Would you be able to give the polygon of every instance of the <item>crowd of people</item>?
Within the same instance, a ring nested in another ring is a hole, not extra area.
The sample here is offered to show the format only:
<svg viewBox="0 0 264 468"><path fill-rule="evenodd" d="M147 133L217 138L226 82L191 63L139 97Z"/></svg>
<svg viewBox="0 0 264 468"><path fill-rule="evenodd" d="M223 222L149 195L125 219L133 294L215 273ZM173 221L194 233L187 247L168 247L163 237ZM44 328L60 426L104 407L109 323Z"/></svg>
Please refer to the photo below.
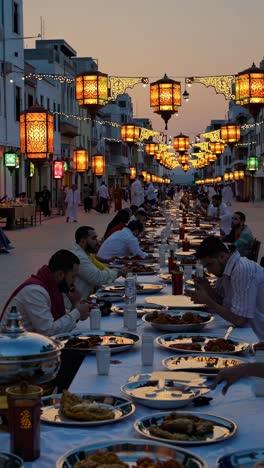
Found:
<svg viewBox="0 0 264 468"><path fill-rule="evenodd" d="M50 336L73 330L79 320L86 320L94 306L89 296L104 284L113 282L120 276L125 277L128 271L126 267L117 269L112 267L113 260L122 257L137 256L143 259L149 256L140 245L139 241L147 220L158 207L161 198L164 194L158 194L151 183L144 185L144 178L140 176L131 184L131 208L120 209L106 228L103 238L99 241L95 228L91 226L80 226L76 231L72 246L67 250L58 250L50 259L47 265L43 265L39 270L14 290L4 307L0 319L0 324L5 322L7 311L14 303L22 317L22 322L26 329ZM260 342L264 341L264 302L262 294L264 283L264 268L250 259L253 239L253 234L245 223L246 219L242 212L236 212L232 214L230 206L225 203L221 194L212 192L211 195L183 189L180 198L180 207L184 210L189 210L206 220L219 223L220 237L214 235L206 237L199 246L196 252L196 257L207 271L218 278L214 287L204 278L196 278L194 290L188 293L193 302L206 305L212 314L216 314L237 327L251 326ZM260 375L264 377L263 367L246 365L232 373L232 369L220 372L217 382L227 379L226 391L229 385L244 375ZM66 211L66 221L77 221L77 211L80 200L77 188L74 184L65 196ZM0 231L0 242L5 243L6 249L11 248L10 242ZM173 187L173 194L164 191L166 198L173 198L175 191ZM104 199L105 183L99 199ZM103 206L106 201L102 200L98 202Z"/></svg>

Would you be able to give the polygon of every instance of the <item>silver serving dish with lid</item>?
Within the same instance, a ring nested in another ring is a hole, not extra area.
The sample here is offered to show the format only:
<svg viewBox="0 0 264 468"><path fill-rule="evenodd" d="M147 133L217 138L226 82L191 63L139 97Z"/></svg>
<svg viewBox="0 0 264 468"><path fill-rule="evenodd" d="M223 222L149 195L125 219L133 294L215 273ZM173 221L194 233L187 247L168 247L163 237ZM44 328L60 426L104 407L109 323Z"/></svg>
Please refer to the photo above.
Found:
<svg viewBox="0 0 264 468"><path fill-rule="evenodd" d="M20 316L14 306L7 314L7 319L0 331L0 385L6 386L24 380L37 384L42 384L52 381L58 373L60 365L60 356L63 344L46 336L26 331L22 325Z"/></svg>

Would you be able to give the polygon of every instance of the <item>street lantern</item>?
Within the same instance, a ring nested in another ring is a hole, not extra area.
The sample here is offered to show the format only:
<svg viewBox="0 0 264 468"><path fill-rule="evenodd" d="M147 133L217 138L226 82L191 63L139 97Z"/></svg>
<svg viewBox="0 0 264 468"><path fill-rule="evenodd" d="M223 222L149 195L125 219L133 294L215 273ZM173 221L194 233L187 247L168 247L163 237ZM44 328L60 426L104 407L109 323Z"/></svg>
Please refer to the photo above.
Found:
<svg viewBox="0 0 264 468"><path fill-rule="evenodd" d="M243 180L245 175L244 170L240 170L239 173L239 179L242 180Z"/></svg>
<svg viewBox="0 0 264 468"><path fill-rule="evenodd" d="M240 127L232 123L228 123L220 128L220 137L226 144L232 148L240 139Z"/></svg>
<svg viewBox="0 0 264 468"><path fill-rule="evenodd" d="M64 161L64 172L68 172L69 168L69 162L68 161Z"/></svg>
<svg viewBox="0 0 264 468"><path fill-rule="evenodd" d="M259 161L257 157L252 156L248 158L247 157L246 168L249 172L250 170L250 173L254 175L254 174L257 170L259 165Z"/></svg>
<svg viewBox="0 0 264 468"><path fill-rule="evenodd" d="M225 144L221 142L210 142L210 151L214 154L219 155L223 153L225 146Z"/></svg>
<svg viewBox="0 0 264 468"><path fill-rule="evenodd" d="M137 172L135 167L130 167L130 179L133 180L136 178Z"/></svg>
<svg viewBox="0 0 264 468"><path fill-rule="evenodd" d="M53 161L53 177L56 179L62 179L64 175L64 161L62 161L56 160L58 161Z"/></svg>
<svg viewBox="0 0 264 468"><path fill-rule="evenodd" d="M210 162L215 162L217 160L217 156L215 154L208 152L207 152L205 156L208 160Z"/></svg>
<svg viewBox="0 0 264 468"><path fill-rule="evenodd" d="M178 156L178 160L179 164L185 164L189 162L189 154L181 154Z"/></svg>
<svg viewBox="0 0 264 468"><path fill-rule="evenodd" d="M180 134L174 137L174 141L173 144L175 151L181 154L187 152L190 147L190 143L189 136L183 135L181 132Z"/></svg>
<svg viewBox="0 0 264 468"><path fill-rule="evenodd" d="M165 73L164 78L150 84L150 105L153 109L154 112L161 116L165 123L165 128L167 131L167 125L168 121L174 113L178 112L178 107L181 106L181 83L170 79Z"/></svg>
<svg viewBox="0 0 264 468"><path fill-rule="evenodd" d="M97 71L88 71L77 75L75 80L76 92L76 99L81 107L83 107L87 109L93 120L98 112L100 108L104 107L108 102L108 75Z"/></svg>
<svg viewBox="0 0 264 468"><path fill-rule="evenodd" d="M186 172L190 169L190 164L188 163L184 163L186 164L181 165L183 171Z"/></svg>
<svg viewBox="0 0 264 468"><path fill-rule="evenodd" d="M54 119L53 115L43 107L36 104L34 105L20 114L20 144L21 152L25 154L28 159L31 159L38 163L47 159L54 149Z"/></svg>
<svg viewBox="0 0 264 468"><path fill-rule="evenodd" d="M94 175L99 177L103 175L105 171L105 156L100 154L92 156L92 171Z"/></svg>
<svg viewBox="0 0 264 468"><path fill-rule="evenodd" d="M238 73L235 77L235 100L236 104L243 106L247 108L254 118L256 120L258 114L261 108L264 104L264 73L263 69L257 68L254 62L250 68Z"/></svg>
<svg viewBox="0 0 264 468"><path fill-rule="evenodd" d="M81 147L79 147L74 150L73 155L73 170L79 173L83 173L87 171L89 166L89 159L88 152L85 148Z"/></svg>
<svg viewBox="0 0 264 468"><path fill-rule="evenodd" d="M152 142L150 143L146 143L145 146L145 152L150 155L154 155L155 153L158 149L158 144Z"/></svg>
<svg viewBox="0 0 264 468"><path fill-rule="evenodd" d="M140 127L137 126L133 124L125 124L121 126L121 137L124 142L132 144L132 143L136 143L138 141L140 134Z"/></svg>
<svg viewBox="0 0 264 468"><path fill-rule="evenodd" d="M11 175L13 173L14 169L19 168L19 162L20 164L19 157L16 153L4 153L4 163L5 167L7 167Z"/></svg>
<svg viewBox="0 0 264 468"><path fill-rule="evenodd" d="M162 156L161 151L156 151L154 155L154 159L158 161L161 159L161 154Z"/></svg>

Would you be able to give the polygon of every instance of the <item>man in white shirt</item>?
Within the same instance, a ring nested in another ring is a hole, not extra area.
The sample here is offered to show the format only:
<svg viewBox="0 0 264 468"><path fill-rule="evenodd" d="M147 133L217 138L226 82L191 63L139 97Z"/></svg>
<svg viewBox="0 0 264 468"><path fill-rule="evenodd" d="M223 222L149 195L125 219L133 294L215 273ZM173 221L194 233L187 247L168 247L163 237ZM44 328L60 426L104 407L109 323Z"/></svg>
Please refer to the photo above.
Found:
<svg viewBox="0 0 264 468"><path fill-rule="evenodd" d="M138 221L132 221L126 227L121 230L114 233L104 241L100 248L98 252L98 256L107 260L113 257L117 257L138 256L142 258L146 258L148 254L141 250L137 237L143 230L143 225Z"/></svg>
<svg viewBox="0 0 264 468"><path fill-rule="evenodd" d="M144 185L143 187L144 181L144 177L143 175L139 175L131 185L131 205L141 206L144 202Z"/></svg>
<svg viewBox="0 0 264 468"><path fill-rule="evenodd" d="M149 182L145 191L145 195L147 200L148 201L152 204L150 205L155 205L156 199L156 195L153 183L151 182Z"/></svg>
<svg viewBox="0 0 264 468"><path fill-rule="evenodd" d="M103 180L98 190L99 202L99 211L102 213L104 213L108 211L108 206L109 192L107 186L106 186L104 181Z"/></svg>
<svg viewBox="0 0 264 468"><path fill-rule="evenodd" d="M79 270L76 277L75 283L78 290L80 291L82 299L86 299L91 294L99 287L106 283L111 283L115 281L118 276L125 276L127 272L126 267L118 270L110 269L102 263L98 261L94 255L97 251L98 243L98 239L96 231L91 227L87 226L83 226L78 228L75 234L75 239L76 243L72 251L80 260Z"/></svg>
<svg viewBox="0 0 264 468"><path fill-rule="evenodd" d="M93 306L90 304L80 304L81 297L79 292L75 289L74 284L79 267L80 260L73 253L66 250L60 250L51 257L48 264L41 267L37 274L32 276L18 287L12 294L4 307L0 320L1 325L6 319L6 313L9 306L16 306L18 311L22 317L22 323L27 330L49 336L72 331L76 326L78 320L85 320L89 317L90 310ZM63 294L64 292L72 306L70 311L66 311Z"/></svg>
<svg viewBox="0 0 264 468"><path fill-rule="evenodd" d="M223 202L222 201L222 197L219 195L214 195L212 198L212 204L208 206L207 219L210 220L216 220L220 221L220 233L223 235L228 235L230 232L232 228L232 215L230 210L228 206Z"/></svg>
<svg viewBox="0 0 264 468"><path fill-rule="evenodd" d="M212 313L216 313L226 320L238 327L251 326L260 341L264 341L264 297L263 293L264 283L264 270L261 266L245 257L241 257L238 252L230 253L227 248L220 239L214 236L208 236L197 249L196 256L202 263L209 273L213 274L219 278L214 288L210 286L207 280L203 278L197 278L196 283L196 290L190 293L190 297L194 302L207 305Z"/></svg>

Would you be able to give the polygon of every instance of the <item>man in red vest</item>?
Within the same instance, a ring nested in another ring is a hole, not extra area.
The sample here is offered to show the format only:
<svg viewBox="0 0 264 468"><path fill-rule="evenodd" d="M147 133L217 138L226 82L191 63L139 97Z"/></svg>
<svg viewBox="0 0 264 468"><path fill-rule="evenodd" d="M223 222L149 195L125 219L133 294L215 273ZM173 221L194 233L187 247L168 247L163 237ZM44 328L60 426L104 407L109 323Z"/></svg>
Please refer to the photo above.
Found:
<svg viewBox="0 0 264 468"><path fill-rule="evenodd" d="M84 304L80 303L81 295L74 287L74 282L79 269L80 262L77 256L71 252L66 250L58 250L50 259L48 265L42 266L35 276L33 275L20 285L11 295L6 304L0 317L0 324L4 323L6 319L6 313L9 307L15 305L22 318L22 322L27 330L49 336L72 331L76 326L77 320L85 320L89 317L90 310L93 306L87 303ZM63 293L67 297L71 306L71 310L66 310Z"/></svg>

